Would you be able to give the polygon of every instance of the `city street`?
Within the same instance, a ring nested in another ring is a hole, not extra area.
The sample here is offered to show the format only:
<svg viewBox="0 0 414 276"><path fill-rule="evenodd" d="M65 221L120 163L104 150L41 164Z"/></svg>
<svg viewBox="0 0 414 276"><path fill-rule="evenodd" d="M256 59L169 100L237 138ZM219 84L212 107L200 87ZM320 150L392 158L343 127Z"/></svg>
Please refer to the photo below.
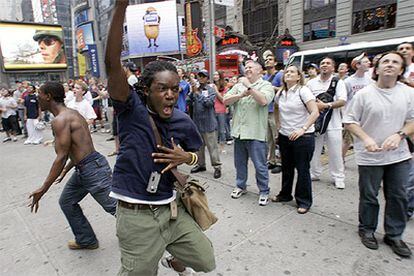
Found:
<svg viewBox="0 0 414 276"><path fill-rule="evenodd" d="M270 202L265 208L258 205L258 192L255 182L253 165L249 166L249 193L237 200L229 198L234 185L233 146L226 146L227 153L221 155L223 166L223 177L217 181L213 177L213 170L208 162L207 171L196 175L209 184L208 192L209 204L220 220L207 233L215 248L217 268L214 272L204 275L250 275L255 276L278 275L389 275L407 276L414 273L414 259L403 259L394 254L382 241L384 201L382 195L379 227L377 235L380 248L375 251L365 248L360 242L357 232L358 214L358 202L357 171L353 155L348 156L346 162L346 189L338 190L330 183L326 166L321 181L313 183L314 204L310 212L304 215L297 214L294 203L284 204ZM53 146L23 146L24 139L15 143L11 142L0 145L0 173L3 199L0 204L0 276L31 275L116 275L120 265L120 257L115 230L115 219L108 214L88 195L81 204L95 231L100 243L99 249L88 251L72 251L67 248L67 241L74 238L58 203L59 196L69 175L60 184L53 186L41 200L38 213L33 215L28 207L30 193L41 185L47 174L55 157ZM105 142L109 134L93 133L95 148L105 156L114 149L114 142ZM408 223L404 238L412 250L414 249L414 219ZM280 187L280 175L270 175L271 194L278 192ZM159 275L177 275L160 265ZM45 132L47 138L51 138L51 132L49 128ZM115 157L108 157L112 167L115 161ZM182 170L188 172L190 168L183 165Z"/></svg>

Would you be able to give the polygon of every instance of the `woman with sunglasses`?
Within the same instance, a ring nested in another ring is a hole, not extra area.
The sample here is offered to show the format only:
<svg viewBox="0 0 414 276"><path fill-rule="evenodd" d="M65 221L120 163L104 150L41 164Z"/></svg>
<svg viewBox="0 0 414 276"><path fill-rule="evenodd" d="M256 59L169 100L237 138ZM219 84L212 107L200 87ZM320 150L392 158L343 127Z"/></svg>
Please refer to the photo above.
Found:
<svg viewBox="0 0 414 276"><path fill-rule="evenodd" d="M279 109L275 114L276 120L276 124L279 128L278 142L280 148L282 163L282 188L278 195L270 199L275 202L287 202L293 200L292 191L295 168L298 174L295 191L295 197L298 208L297 211L300 214L306 214L312 205L312 192L310 170L310 164L315 146L314 133L314 123L318 117L319 113L315 98L310 89L304 86L304 76L296 66L290 66L284 70L283 79L283 87L278 93L276 97Z"/></svg>

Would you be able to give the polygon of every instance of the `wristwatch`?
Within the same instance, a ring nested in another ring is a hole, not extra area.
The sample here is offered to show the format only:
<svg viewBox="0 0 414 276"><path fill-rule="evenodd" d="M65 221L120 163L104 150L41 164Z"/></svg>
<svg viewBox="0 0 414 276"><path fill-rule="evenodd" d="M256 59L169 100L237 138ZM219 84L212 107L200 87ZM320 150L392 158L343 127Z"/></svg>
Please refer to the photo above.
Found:
<svg viewBox="0 0 414 276"><path fill-rule="evenodd" d="M333 105L332 107L332 103L327 103L330 109L332 109Z"/></svg>
<svg viewBox="0 0 414 276"><path fill-rule="evenodd" d="M399 132L398 130L397 134L400 136L401 140L403 140L407 138L408 136L406 133L400 130Z"/></svg>

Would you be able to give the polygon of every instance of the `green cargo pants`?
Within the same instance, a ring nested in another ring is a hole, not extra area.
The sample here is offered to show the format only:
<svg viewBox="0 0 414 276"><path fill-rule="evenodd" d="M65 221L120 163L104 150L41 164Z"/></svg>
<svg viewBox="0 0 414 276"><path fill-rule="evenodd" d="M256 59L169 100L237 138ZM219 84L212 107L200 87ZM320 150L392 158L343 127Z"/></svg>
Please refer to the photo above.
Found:
<svg viewBox="0 0 414 276"><path fill-rule="evenodd" d="M116 227L118 240L121 253L121 260L122 266L118 274L123 276L125 275L148 276L157 275L158 267L158 263L166 250L186 266L191 268L198 272L208 272L215 269L215 262L212 244L193 219L185 210L180 200L177 200L178 208L178 215L176 220L171 220L171 213L168 205L161 206L156 208L143 210L136 210L128 209L118 205Z"/></svg>

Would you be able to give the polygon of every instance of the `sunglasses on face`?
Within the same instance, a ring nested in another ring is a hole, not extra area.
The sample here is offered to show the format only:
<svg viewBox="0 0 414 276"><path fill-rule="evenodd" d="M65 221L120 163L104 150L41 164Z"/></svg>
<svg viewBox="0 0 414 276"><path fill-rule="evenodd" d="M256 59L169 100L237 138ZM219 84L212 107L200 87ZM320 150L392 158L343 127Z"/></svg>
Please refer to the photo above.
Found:
<svg viewBox="0 0 414 276"><path fill-rule="evenodd" d="M38 41L39 45L43 40L43 42L46 46L50 46L54 44L55 44L56 40L56 38L50 36L46 36L44 37Z"/></svg>

